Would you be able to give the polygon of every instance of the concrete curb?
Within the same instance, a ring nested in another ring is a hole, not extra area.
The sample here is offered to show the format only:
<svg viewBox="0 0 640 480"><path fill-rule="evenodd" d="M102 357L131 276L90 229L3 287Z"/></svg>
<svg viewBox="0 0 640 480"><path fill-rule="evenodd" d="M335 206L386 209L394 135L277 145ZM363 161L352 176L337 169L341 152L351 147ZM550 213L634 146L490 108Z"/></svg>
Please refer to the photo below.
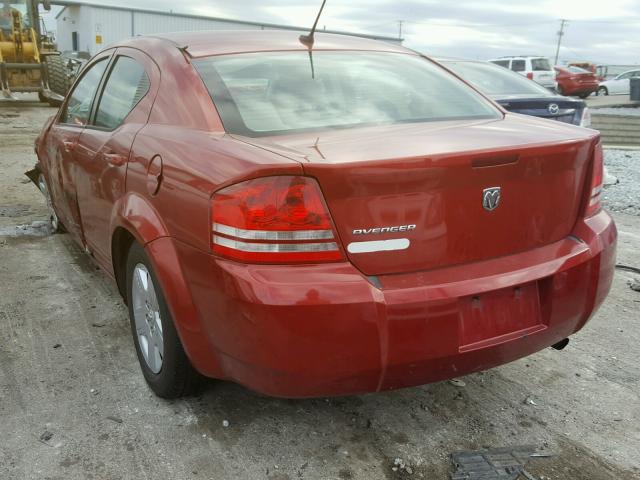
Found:
<svg viewBox="0 0 640 480"><path fill-rule="evenodd" d="M601 134L603 144L607 145L611 145L640 147L640 115L626 115L604 114L598 115L596 111L592 111L591 128L598 130Z"/></svg>

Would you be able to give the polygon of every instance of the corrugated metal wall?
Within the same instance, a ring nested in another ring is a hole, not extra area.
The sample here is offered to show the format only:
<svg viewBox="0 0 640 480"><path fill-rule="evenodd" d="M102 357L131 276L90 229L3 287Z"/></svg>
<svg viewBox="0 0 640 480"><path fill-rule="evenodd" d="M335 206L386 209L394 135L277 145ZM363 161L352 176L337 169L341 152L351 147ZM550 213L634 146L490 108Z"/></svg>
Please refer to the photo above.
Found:
<svg viewBox="0 0 640 480"><path fill-rule="evenodd" d="M131 25L131 12L127 11L104 8L89 7L83 6L83 8L92 10L93 16L93 37L94 51L89 52L93 54L112 43L132 36L136 32L132 32ZM96 43L96 37L100 37L101 43Z"/></svg>
<svg viewBox="0 0 640 480"><path fill-rule="evenodd" d="M99 49L90 50L95 46L95 40L92 35L93 27L93 10L82 6L69 6L58 16L57 21L56 39L59 51L73 51L73 46L72 39L75 31L78 39L78 49L82 51L89 51L93 53L97 52Z"/></svg>
<svg viewBox="0 0 640 480"><path fill-rule="evenodd" d="M212 19L160 12L129 10L125 8L113 8L90 5L73 5L65 8L57 17L57 30L56 34L59 50L64 51L72 50L72 32L77 32L79 40L78 45L79 50L88 52L93 55L110 44L136 35L153 34L166 32L208 30L243 30L278 29L279 25L265 25L245 23L231 20ZM384 38L388 41L397 41L394 39Z"/></svg>
<svg viewBox="0 0 640 480"><path fill-rule="evenodd" d="M254 29L257 27L230 22L223 22L206 19L202 19L183 17L174 17L167 15L161 15L143 12L136 12L134 15L135 34L152 34L166 32L208 30L227 30Z"/></svg>
<svg viewBox="0 0 640 480"><path fill-rule="evenodd" d="M88 52L93 55L110 44L137 35L152 34L166 32L206 30L248 30L263 29L258 25L250 25L229 21L225 21L179 16L169 14L144 12L81 5L67 7L57 19L57 29L56 36L58 44L58 48L62 51L72 50L72 31L78 32L79 40L79 49Z"/></svg>

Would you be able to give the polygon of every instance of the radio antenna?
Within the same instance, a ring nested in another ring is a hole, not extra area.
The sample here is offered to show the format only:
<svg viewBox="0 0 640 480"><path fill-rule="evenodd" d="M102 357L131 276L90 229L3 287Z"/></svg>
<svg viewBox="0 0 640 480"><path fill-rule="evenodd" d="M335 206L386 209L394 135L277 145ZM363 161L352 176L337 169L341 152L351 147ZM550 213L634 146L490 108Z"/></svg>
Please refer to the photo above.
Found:
<svg viewBox="0 0 640 480"><path fill-rule="evenodd" d="M314 23L309 34L305 35L300 35L299 39L301 43L308 47L310 50L313 46L314 42L314 36L316 28L326 2L326 0L323 0L321 6Z"/></svg>

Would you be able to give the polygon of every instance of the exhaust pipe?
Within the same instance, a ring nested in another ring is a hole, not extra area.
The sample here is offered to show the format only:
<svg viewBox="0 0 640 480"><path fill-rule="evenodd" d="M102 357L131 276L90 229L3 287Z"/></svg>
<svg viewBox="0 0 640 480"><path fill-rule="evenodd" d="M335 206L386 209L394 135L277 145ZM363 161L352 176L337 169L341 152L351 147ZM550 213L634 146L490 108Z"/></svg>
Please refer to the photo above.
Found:
<svg viewBox="0 0 640 480"><path fill-rule="evenodd" d="M564 349L569 343L569 338L566 338L550 346L553 348L559 351Z"/></svg>

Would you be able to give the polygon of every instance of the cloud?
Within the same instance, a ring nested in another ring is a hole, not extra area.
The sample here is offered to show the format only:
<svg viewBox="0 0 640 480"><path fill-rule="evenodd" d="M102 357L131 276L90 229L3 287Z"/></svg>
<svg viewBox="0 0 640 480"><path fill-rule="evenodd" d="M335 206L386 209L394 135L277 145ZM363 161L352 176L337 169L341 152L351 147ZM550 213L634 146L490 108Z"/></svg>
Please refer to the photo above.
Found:
<svg viewBox="0 0 640 480"><path fill-rule="evenodd" d="M608 0L605 7L600 1L588 0L461 0L454 2L431 0L328 0L319 25L332 29L397 36L398 32L398 21L403 20L402 28L406 46L431 54L456 56L485 59L501 55L522 54L539 54L554 58L560 17L569 19L563 39L560 59L565 61L577 59L591 60L596 62L633 64L640 62L640 54L637 47L640 43L640 3L636 0ZM169 11L169 10L237 19L302 26L311 26L321 0L308 1L300 0L220 0L213 2L197 0L182 0L178 6L173 0L129 0L128 6ZM123 5L121 0L106 0L103 4Z"/></svg>

